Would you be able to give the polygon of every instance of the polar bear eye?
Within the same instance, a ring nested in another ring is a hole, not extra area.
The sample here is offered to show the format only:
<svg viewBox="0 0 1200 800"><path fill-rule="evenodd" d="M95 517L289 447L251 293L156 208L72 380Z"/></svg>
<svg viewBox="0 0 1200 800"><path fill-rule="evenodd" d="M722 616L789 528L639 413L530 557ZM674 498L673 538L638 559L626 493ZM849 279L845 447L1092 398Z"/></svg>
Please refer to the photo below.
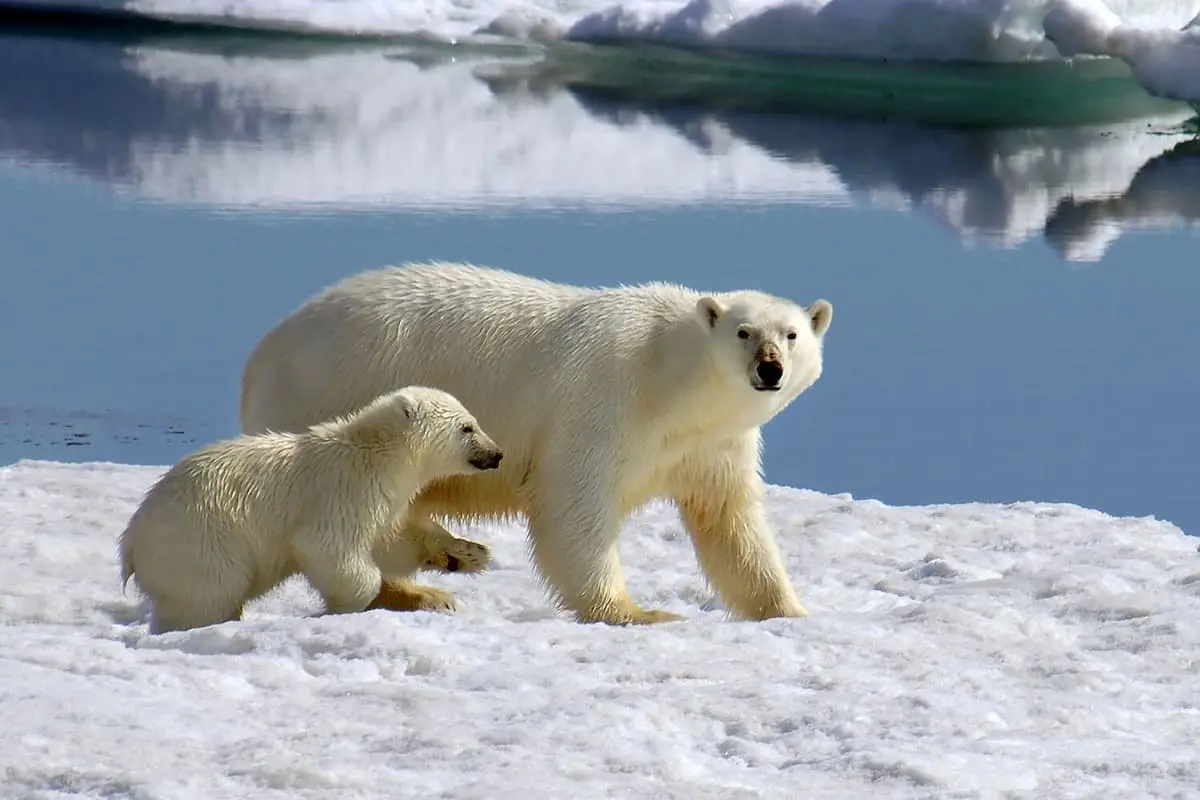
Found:
<svg viewBox="0 0 1200 800"><path fill-rule="evenodd" d="M475 430L474 426L470 424L466 424L461 427L461 432L464 434L474 434Z"/></svg>
<svg viewBox="0 0 1200 800"><path fill-rule="evenodd" d="M750 335L748 330L744 329L739 329L737 333L738 338L743 339L743 340L748 339Z"/></svg>
<svg viewBox="0 0 1200 800"><path fill-rule="evenodd" d="M787 340L797 340L797 331L789 331L787 334Z"/></svg>

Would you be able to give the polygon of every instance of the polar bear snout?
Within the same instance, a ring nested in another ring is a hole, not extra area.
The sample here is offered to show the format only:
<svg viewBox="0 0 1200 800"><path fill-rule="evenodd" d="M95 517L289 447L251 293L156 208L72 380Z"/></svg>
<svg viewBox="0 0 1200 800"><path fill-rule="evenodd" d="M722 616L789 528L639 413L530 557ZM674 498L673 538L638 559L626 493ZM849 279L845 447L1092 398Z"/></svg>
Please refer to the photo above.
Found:
<svg viewBox="0 0 1200 800"><path fill-rule="evenodd" d="M483 471L497 469L499 466L503 457L503 452L497 448L481 448L471 455L467 462L474 468Z"/></svg>
<svg viewBox="0 0 1200 800"><path fill-rule="evenodd" d="M494 470L498 468L504 455L502 450L493 439L482 430L476 421L472 420L462 426L460 430L467 435L465 440L463 454L466 458L466 462L473 470L482 471Z"/></svg>
<svg viewBox="0 0 1200 800"><path fill-rule="evenodd" d="M755 355L752 378L751 382L755 389L761 391L777 391L781 388L781 384L785 371L779 348L773 344L769 343L759 348Z"/></svg>
<svg viewBox="0 0 1200 800"><path fill-rule="evenodd" d="M758 363L755 373L757 380L755 388L766 391L778 391L780 388L780 384L784 371L780 363L773 361L764 361Z"/></svg>

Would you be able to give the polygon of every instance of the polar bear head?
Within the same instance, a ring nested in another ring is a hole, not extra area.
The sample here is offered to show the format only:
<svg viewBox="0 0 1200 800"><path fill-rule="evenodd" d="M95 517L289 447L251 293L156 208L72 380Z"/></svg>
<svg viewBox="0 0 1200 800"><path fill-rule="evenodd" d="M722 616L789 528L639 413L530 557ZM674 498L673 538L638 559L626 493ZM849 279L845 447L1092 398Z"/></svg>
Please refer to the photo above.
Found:
<svg viewBox="0 0 1200 800"><path fill-rule="evenodd" d="M813 384L821 376L823 341L832 319L833 307L827 300L817 300L806 308L776 296L754 291L741 291L701 297L697 303L697 312L713 338L713 350L717 366L734 392L744 391L743 402L776 410L780 409Z"/></svg>
<svg viewBox="0 0 1200 800"><path fill-rule="evenodd" d="M498 468L503 457L502 451L459 400L445 391L423 386L409 386L380 396L349 421L355 429L353 437L361 443L382 444L389 441L402 442L427 478L474 473Z"/></svg>
<svg viewBox="0 0 1200 800"><path fill-rule="evenodd" d="M466 474L498 468L503 456L501 449L483 430L473 415L452 394L430 387L413 386L400 390L398 398L411 422L409 441L410 447L422 463L428 465L428 471L444 474Z"/></svg>

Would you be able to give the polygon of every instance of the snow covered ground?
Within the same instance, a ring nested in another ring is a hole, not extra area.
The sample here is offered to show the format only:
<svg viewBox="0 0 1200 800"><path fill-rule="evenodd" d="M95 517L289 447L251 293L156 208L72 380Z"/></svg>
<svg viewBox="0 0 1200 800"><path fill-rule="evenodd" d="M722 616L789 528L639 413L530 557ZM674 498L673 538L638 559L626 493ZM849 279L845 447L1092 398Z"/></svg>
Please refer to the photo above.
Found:
<svg viewBox="0 0 1200 800"><path fill-rule="evenodd" d="M432 578L459 593L458 615L377 613L315 619L316 601L297 583L255 607L244 622L150 637L136 596L121 594L114 547L126 519L161 468L23 461L0 471L0 796L7 798L123 797L212 800L240 798L708 798L1135 798L1200 796L1200 542L1164 521L1115 518L1074 506L1037 504L897 507L792 489L772 488L769 508L791 571L814 615L805 621L728 622L712 603L675 516L662 506L638 514L623 540L627 577L638 599L689 615L683 624L633 629L581 626L551 613L535 585L518 526L469 529L494 547L496 567L484 576Z"/></svg>

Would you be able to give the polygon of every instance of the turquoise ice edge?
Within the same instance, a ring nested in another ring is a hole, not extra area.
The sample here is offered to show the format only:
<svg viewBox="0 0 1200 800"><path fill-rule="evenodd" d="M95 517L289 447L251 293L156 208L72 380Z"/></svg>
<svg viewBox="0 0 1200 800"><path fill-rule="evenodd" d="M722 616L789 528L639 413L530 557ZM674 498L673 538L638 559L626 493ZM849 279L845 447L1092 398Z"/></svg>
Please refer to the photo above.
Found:
<svg viewBox="0 0 1200 800"><path fill-rule="evenodd" d="M1186 104L1150 96L1134 79L1123 62L1105 58L1007 63L861 60L747 55L738 53L696 52L648 45L585 46L568 43L551 50L539 70L557 72L557 81L601 94L620 95L623 100L652 103L693 102L745 110L794 110L952 126L1013 127L1101 124L1189 110Z"/></svg>

